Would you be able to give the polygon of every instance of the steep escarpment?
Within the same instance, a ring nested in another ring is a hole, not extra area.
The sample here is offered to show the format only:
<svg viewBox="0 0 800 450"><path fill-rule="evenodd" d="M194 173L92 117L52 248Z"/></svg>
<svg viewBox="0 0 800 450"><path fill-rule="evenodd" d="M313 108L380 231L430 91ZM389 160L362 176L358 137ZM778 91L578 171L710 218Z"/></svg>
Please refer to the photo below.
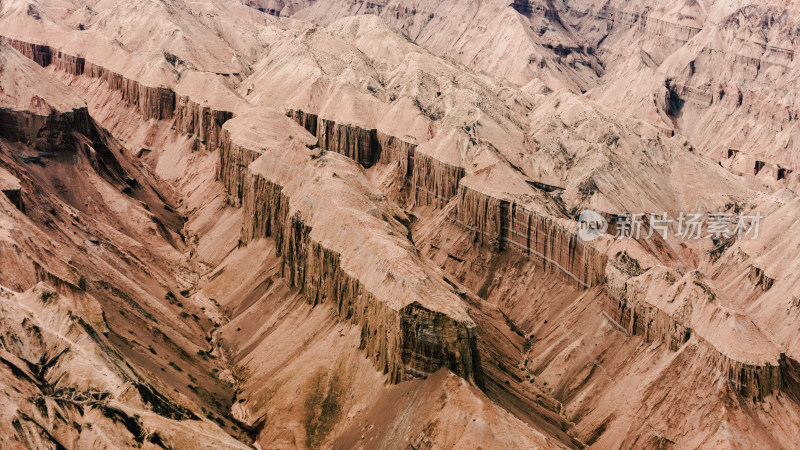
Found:
<svg viewBox="0 0 800 450"><path fill-rule="evenodd" d="M70 146L63 141L70 138L71 132L89 134L92 127L86 104L64 86L46 76L38 66L18 53L4 40L0 38L0 79L2 86L0 93L0 136L11 141L18 141L35 147L42 152L58 151ZM29 57L50 62L37 47L26 47Z"/></svg>
<svg viewBox="0 0 800 450"><path fill-rule="evenodd" d="M437 207L442 207L457 194L459 183L465 174L465 168L446 163L436 159L429 155L422 152L416 152L414 156L414 163L412 169L412 185L414 189L414 196L415 204L419 206L431 205Z"/></svg>
<svg viewBox="0 0 800 450"><path fill-rule="evenodd" d="M625 283L622 288L608 287L606 291L607 302L604 309L618 325L630 334L643 336L647 342L662 342L675 352L693 337L711 349L713 357L709 364L727 379L742 396L762 400L771 394L782 391L784 387L782 372L786 365L784 355L759 328L751 319L725 305L725 299L703 280L699 272L691 272L681 277L678 273L661 268L656 268Z"/></svg>
<svg viewBox="0 0 800 450"><path fill-rule="evenodd" d="M225 136L223 131L223 144L220 148L217 169L217 180L222 182L229 197L234 205L240 205L243 198L246 184L245 181L247 175L246 168L261 155L259 152L242 146L230 140L229 136Z"/></svg>
<svg viewBox="0 0 800 450"><path fill-rule="evenodd" d="M443 366L481 386L482 378L474 325L464 310L460 300L438 274L423 261L405 235L401 211L393 207L369 183L353 162L330 153L319 156L300 142L287 140L264 147L263 119L254 124L239 117L225 125L225 136L236 153L220 152L234 160L221 171L222 180L232 196L241 195L245 216L242 238L245 243L257 238L273 237L282 261L282 273L290 285L299 287L311 304L332 302L341 320L349 320L361 326L361 347L380 369L394 382L425 375ZM257 142L263 143L261 151L246 148ZM258 160L246 166L242 163L256 156Z"/></svg>
<svg viewBox="0 0 800 450"><path fill-rule="evenodd" d="M177 130L185 134L195 137L195 149L203 148L212 151L220 147L222 143L222 125L233 117L233 112L229 111L212 109L210 106L200 104L187 96L178 96L176 101L175 110L175 121Z"/></svg>
<svg viewBox="0 0 800 450"><path fill-rule="evenodd" d="M6 109L0 109L0 136L12 141L20 141L33 146L43 152L57 151L64 146L60 145L73 131L89 135L91 127L91 120L86 106L72 110L63 112L54 110L48 115L42 115L29 111L17 111Z"/></svg>
<svg viewBox="0 0 800 450"><path fill-rule="evenodd" d="M466 173L464 168L444 162L425 152L418 151L416 145L373 129L364 129L356 126L340 124L300 110L291 110L286 114L317 137L321 148L342 154L368 168L377 162L388 164L399 164L406 175L413 191L412 197L414 206L432 206L441 208L454 198L459 198L458 220L469 229L478 231L477 240L482 243L493 243L496 250L508 248L539 259L544 265L584 287L599 285L603 283L606 257L580 240L575 232L570 232L547 217L528 210L519 205L477 192L460 184ZM234 149L236 164L243 164L257 155L246 150ZM234 197L241 197L238 176L234 175L229 178ZM227 169L229 163L221 161L221 168Z"/></svg>
<svg viewBox="0 0 800 450"><path fill-rule="evenodd" d="M292 118L318 139L319 146L323 149L339 153L352 159L367 168L377 163L388 164L396 164L402 167L401 173L410 178L415 154L416 144L382 132L376 129L367 129L355 125L341 124L329 119L321 118L316 114L310 113L300 110L291 110L286 114Z"/></svg>
<svg viewBox="0 0 800 450"><path fill-rule="evenodd" d="M77 56L67 54L49 46L30 43L14 39L5 38L11 45L25 56L44 67L52 65L59 70L74 76L86 76L99 79L111 89L119 92L126 103L132 106L146 119L167 120L175 118L175 126L178 131L195 138L194 149L202 148L212 151L221 146L222 125L233 116L234 110L245 102L236 96L216 79L203 72L191 72L174 88L149 86ZM33 131L43 126L36 126L44 120L34 117L21 117L15 120L5 118L5 112L0 112L0 126L9 129L9 134L15 130L21 135L23 130L28 130L27 135L35 135ZM78 112L76 118L65 117L66 124L51 125L52 120L45 120L48 127L79 128L89 115Z"/></svg>
<svg viewBox="0 0 800 450"><path fill-rule="evenodd" d="M226 121L231 119L236 111L247 106L246 102L232 91L219 76L206 72L189 72L184 74L175 89L176 100L175 111L175 127L179 132L194 138L193 148L214 151L222 145L222 127Z"/></svg>
<svg viewBox="0 0 800 450"><path fill-rule="evenodd" d="M35 62L45 67L54 64L56 68L75 76L84 75L103 80L112 89L120 92L124 101L133 106L147 119L153 118L158 120L172 118L175 111L176 102L174 90L161 86L148 86L136 80L131 79L97 64L85 60L84 58L64 53L47 45L34 44L14 39L4 38L16 49Z"/></svg>
<svg viewBox="0 0 800 450"><path fill-rule="evenodd" d="M413 202L417 206L429 206L442 207L457 194L459 182L465 174L465 168L443 162L428 154L416 150L418 145L374 129L366 129L352 125L339 124L331 120L320 118L315 114L292 110L287 114L317 137L321 148L342 154L368 168L376 163L400 165L400 172L410 182Z"/></svg>
<svg viewBox="0 0 800 450"><path fill-rule="evenodd" d="M554 219L526 208L522 205L487 194L462 184L459 190L457 217L459 222L469 230L475 233L475 239L478 243L488 245L498 250L510 249L540 260L545 267L561 275L570 282L576 282L582 289L602 284L605 279L606 256L584 241L574 232L557 223Z"/></svg>
<svg viewBox="0 0 800 450"><path fill-rule="evenodd" d="M135 107L145 119L172 119L175 108L175 94L173 90L167 87L149 86L93 63L87 62L85 66L84 75L94 78L98 78L107 83L110 88L120 92L124 101Z"/></svg>

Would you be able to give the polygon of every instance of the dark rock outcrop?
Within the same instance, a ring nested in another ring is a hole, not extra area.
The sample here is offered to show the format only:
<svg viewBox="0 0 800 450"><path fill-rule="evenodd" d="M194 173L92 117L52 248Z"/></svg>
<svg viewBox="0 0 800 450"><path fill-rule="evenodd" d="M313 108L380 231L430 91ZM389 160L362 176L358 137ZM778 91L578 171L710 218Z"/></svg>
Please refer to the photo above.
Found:
<svg viewBox="0 0 800 450"><path fill-rule="evenodd" d="M28 111L17 111L6 109L0 109L0 136L11 141L23 142L30 145L43 152L55 152L67 146L66 140L71 139L73 131L84 134L90 134L92 127L88 109L84 107L65 112L51 111L50 115L46 116L38 115Z"/></svg>

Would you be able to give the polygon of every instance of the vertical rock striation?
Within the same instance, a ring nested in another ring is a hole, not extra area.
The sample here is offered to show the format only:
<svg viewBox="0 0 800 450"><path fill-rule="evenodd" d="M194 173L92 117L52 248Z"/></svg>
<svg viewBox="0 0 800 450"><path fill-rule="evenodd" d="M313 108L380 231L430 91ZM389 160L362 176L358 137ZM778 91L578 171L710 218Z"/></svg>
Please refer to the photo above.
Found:
<svg viewBox="0 0 800 450"><path fill-rule="evenodd" d="M415 152L417 145L396 137L377 131L376 136L380 149L380 157L378 162L384 164L397 164L401 166L401 171L407 179L410 179L413 171Z"/></svg>
<svg viewBox="0 0 800 450"><path fill-rule="evenodd" d="M51 65L53 56L51 47L44 45L34 44L10 38L4 38L9 44L26 57L32 60L41 66L45 67Z"/></svg>
<svg viewBox="0 0 800 450"><path fill-rule="evenodd" d="M91 131L91 120L87 107L64 112L53 110L47 116L39 115L29 111L18 111L6 109L0 109L0 136L11 141L25 142L40 151L58 151L62 146L64 139L68 139L75 132L88 135Z"/></svg>
<svg viewBox="0 0 800 450"><path fill-rule="evenodd" d="M784 391L787 387L784 377L792 371L785 356L771 343L750 320L720 305L715 293L691 272L679 281L674 274L656 271L655 275L626 284L617 290L609 286L600 294L604 304L603 309L617 325L626 330L629 334L642 336L646 342L665 343L672 351L677 351L693 337L699 344L711 350L711 359L707 362L710 369L714 370L744 397L760 401L771 394ZM733 345L737 341L748 345Z"/></svg>
<svg viewBox="0 0 800 450"><path fill-rule="evenodd" d="M179 132L195 137L195 145L193 149L197 150L202 147L210 151L220 148L223 141L222 130L224 123L233 117L233 112L213 109L209 106L199 104L188 96L181 95L176 98L175 115L176 128Z"/></svg>
<svg viewBox="0 0 800 450"><path fill-rule="evenodd" d="M660 342L666 344L672 351L676 351L692 337L691 328L680 323L667 313L653 305L639 301L632 301L625 296L617 296L606 293L602 296L604 301L604 309L614 321L630 334L643 336L646 342Z"/></svg>
<svg viewBox="0 0 800 450"><path fill-rule="evenodd" d="M414 162L411 168L415 204L419 206L429 206L442 207L458 194L459 181L466 175L464 168L445 163L421 152L416 152L414 156Z"/></svg>
<svg viewBox="0 0 800 450"><path fill-rule="evenodd" d="M223 136L221 144L219 154L216 179L222 182L232 204L237 205L241 205L244 194L245 177L247 176L247 167L260 156L260 152L244 147L231 141L229 132L223 130Z"/></svg>
<svg viewBox="0 0 800 450"><path fill-rule="evenodd" d="M245 142L230 134L241 121L235 118L223 131L224 140L220 154L220 179L233 197L240 196L244 214L242 241L246 243L261 237L273 237L282 262L282 274L290 285L300 288L310 304L329 303L334 306L340 319L358 324L361 329L361 347L374 364L395 382L426 375L444 367L482 387L483 382L474 324L464 310L461 301L435 271L424 262L401 231L402 225L391 217L396 214L353 163L330 153L315 159L304 146L288 142L282 145L257 151L247 148L260 139Z"/></svg>
<svg viewBox="0 0 800 450"><path fill-rule="evenodd" d="M330 120L317 118L317 135L321 148L339 153L357 162L365 167L371 167L380 159L380 149L375 129L364 129L356 126L340 124Z"/></svg>
<svg viewBox="0 0 800 450"><path fill-rule="evenodd" d="M170 88L147 86L113 71L87 61L81 57L66 54L49 46L29 43L13 39L5 38L10 44L24 55L44 67L54 64L58 69L63 70L73 75L84 75L101 79L113 89L121 92L123 100L135 107L145 119L171 119L175 110L175 93Z"/></svg>
<svg viewBox="0 0 800 450"><path fill-rule="evenodd" d="M397 164L401 166L401 171L410 182L413 190L413 199L416 205L442 207L457 194L459 181L466 175L464 168L445 163L425 154L419 153L415 144L373 129L366 129L351 125L340 124L300 110L291 110L286 114L318 138L320 147L347 156L367 168L377 163L388 164Z"/></svg>
<svg viewBox="0 0 800 450"><path fill-rule="evenodd" d="M195 100L186 95L178 95L174 90L164 87L148 86L99 65L87 61L82 57L68 54L44 45L35 44L13 39L5 38L11 45L25 56L43 66L54 65L57 69L75 76L84 75L93 78L100 79L112 89L120 92L124 101L135 108L146 119L166 120L176 117L176 129L185 134L196 137L195 150L203 147L209 150L214 150L220 147L222 142L222 125L233 117L233 112L200 104ZM23 121L13 128L32 128ZM6 130L10 127L6 119Z"/></svg>
<svg viewBox="0 0 800 450"><path fill-rule="evenodd" d="M607 256L581 240L578 235L546 216L527 209L516 203L483 193L462 184L459 189L457 220L466 227L476 233L476 241L483 245L488 245L498 251L506 249L517 251L540 260L544 267L562 275L567 280L575 283L582 288L600 285L604 283Z"/></svg>

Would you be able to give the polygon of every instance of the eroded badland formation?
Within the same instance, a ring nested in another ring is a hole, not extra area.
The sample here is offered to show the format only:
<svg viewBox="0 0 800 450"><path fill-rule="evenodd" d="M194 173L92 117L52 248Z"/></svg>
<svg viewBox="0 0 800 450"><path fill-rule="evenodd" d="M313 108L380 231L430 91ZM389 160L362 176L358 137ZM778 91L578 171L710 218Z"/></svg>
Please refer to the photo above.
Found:
<svg viewBox="0 0 800 450"><path fill-rule="evenodd" d="M800 5L782 1L499 1L221 0L1 0L0 22L0 448L522 448L800 448L800 125ZM759 235L687 238L674 228L659 233L649 213L760 216ZM582 240L577 217L589 209L612 224L594 240ZM625 213L645 213L642 235L618 238Z"/></svg>

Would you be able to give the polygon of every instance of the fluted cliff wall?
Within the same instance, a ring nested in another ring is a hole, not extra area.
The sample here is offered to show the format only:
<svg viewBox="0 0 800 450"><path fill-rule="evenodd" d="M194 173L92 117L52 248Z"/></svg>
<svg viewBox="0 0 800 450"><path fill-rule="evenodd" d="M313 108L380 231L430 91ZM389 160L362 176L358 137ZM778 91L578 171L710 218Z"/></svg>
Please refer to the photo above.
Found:
<svg viewBox="0 0 800 450"><path fill-rule="evenodd" d="M314 114L292 110L287 114L291 117L317 138L321 148L341 154L357 162L364 167L370 167L379 161L382 149L375 129L367 129L352 125L338 123L332 120L321 118Z"/></svg>
<svg viewBox="0 0 800 450"><path fill-rule="evenodd" d="M199 104L189 97L177 94L170 88L147 86L101 66L87 61L82 57L67 54L48 46L29 43L15 39L5 38L9 43L24 55L43 66L53 65L60 70L76 76L82 75L100 79L112 89L120 92L124 101L135 108L146 119L154 119L158 120L176 118L176 129L185 134L195 137L195 149L204 148L210 150L218 149L222 142L222 125L234 116L231 111L219 110Z"/></svg>
<svg viewBox="0 0 800 450"><path fill-rule="evenodd" d="M366 130L351 126L338 124L303 111L293 110L287 114L318 138L322 148L348 156L366 166L379 162L386 164L401 164L413 190L413 200L416 205L442 207L458 194L462 223L478 231L478 240L482 243L487 243L499 249L507 247L539 258L545 266L563 274L572 282L584 287L602 284L605 274L606 257L581 241L577 235L568 231L545 217L540 216L517 205L511 205L496 198L478 193L463 186L459 187L461 179L465 176L464 168L442 162L426 154L416 151L416 145L375 130Z"/></svg>
<svg viewBox="0 0 800 450"><path fill-rule="evenodd" d="M260 156L259 152L243 147L231 141L229 132L223 129L223 136L220 144L216 178L219 182L220 180L229 196L230 202L235 205L241 205L245 190L245 178L247 175L247 167Z"/></svg>
<svg viewBox="0 0 800 450"><path fill-rule="evenodd" d="M420 152L415 152L412 170L412 178L411 182L414 189L414 198L416 206L424 206L431 205L437 207L441 207L448 203L458 192L459 181L466 175L463 167L451 165L440 161Z"/></svg>
<svg viewBox="0 0 800 450"><path fill-rule="evenodd" d="M168 88L147 86L103 67L84 60L84 58L66 54L49 46L29 43L13 39L6 39L10 44L24 55L43 66L55 64L57 68L73 75L85 75L95 78L100 78L109 85L112 89L120 91L124 100L129 104L135 107L145 119L168 119L172 117L175 110L175 92Z"/></svg>
<svg viewBox="0 0 800 450"><path fill-rule="evenodd" d="M45 67L51 64L52 60L52 50L49 46L30 43L10 38L4 38L9 44L22 54L42 66Z"/></svg>
<svg viewBox="0 0 800 450"><path fill-rule="evenodd" d="M317 137L318 129L317 131L318 116L315 114L305 112L301 110L290 110L287 115L292 118L302 126L313 135Z"/></svg>
<svg viewBox="0 0 800 450"><path fill-rule="evenodd" d="M291 110L287 114L317 138L320 146L324 149L342 154L358 162L365 167L369 167L379 162L385 164L400 164L406 177L411 177L411 173L416 145L394 136L389 135L375 129L366 129L352 125L340 124L332 120L321 118L317 115L299 110Z"/></svg>
<svg viewBox="0 0 800 450"><path fill-rule="evenodd" d="M85 59L81 57L70 55L54 49L46 45L35 44L9 38L4 39L19 52L43 67L53 64L58 69L69 73L73 75L83 75L85 67Z"/></svg>
<svg viewBox="0 0 800 450"><path fill-rule="evenodd" d="M568 14L581 18L587 16L602 20L607 22L610 29L618 28L624 31L638 28L647 33L671 39L682 44L688 41L698 33L700 32L701 28L677 24L643 14L623 10L606 5L595 12L591 11L580 11L576 9L569 10Z"/></svg>
<svg viewBox="0 0 800 450"><path fill-rule="evenodd" d="M476 234L476 241L482 244L491 246L497 250L510 249L539 259L546 268L562 275L566 280L583 288L600 285L604 282L607 257L590 245L582 241L578 235L568 230L547 217L529 210L515 203L499 199L493 196L479 192L462 184L459 189L457 221Z"/></svg>
<svg viewBox="0 0 800 450"><path fill-rule="evenodd" d="M380 156L378 162L385 164L397 164L402 167L401 171L407 179L411 177L414 164L415 152L417 145L396 137L377 131L376 136L380 149Z"/></svg>
<svg viewBox="0 0 800 450"><path fill-rule="evenodd" d="M4 169L0 167L0 194L4 195L16 208L24 212L25 210L22 196L21 185L19 179Z"/></svg>
<svg viewBox="0 0 800 450"><path fill-rule="evenodd" d="M412 378L419 373L432 373L442 367L446 367L463 378L472 379L481 387L482 381L475 329L452 319L444 314L431 311L416 303L406 306L397 312L364 288L358 279L342 270L341 255L310 239L310 230L297 215L286 220L283 231L275 236L283 261L283 273L292 286L300 286L310 303L333 302L341 319L353 321L361 327L361 347L380 370L388 374L393 383ZM279 207L278 211L288 209Z"/></svg>
<svg viewBox="0 0 800 450"><path fill-rule="evenodd" d="M647 342L661 342L667 345L671 350L676 351L692 337L691 329L681 324L667 313L653 305L644 302L629 300L625 295L618 295L607 294L603 296L605 302L604 311L630 334L643 336Z"/></svg>
<svg viewBox="0 0 800 450"><path fill-rule="evenodd" d="M4 109L0 109L0 136L11 141L25 142L40 151L58 151L64 139L69 138L73 132L77 132L88 135L91 129L91 119L86 107L64 112L58 112L53 110L49 116L38 115L28 111L16 111Z"/></svg>
<svg viewBox="0 0 800 450"><path fill-rule="evenodd" d="M644 301L630 298L623 293L612 293L607 291L602 294L604 301L604 309L609 316L632 335L642 336L646 342L658 342L666 344L671 350L676 351L694 335L701 343L711 349L713 357L708 363L722 375L724 379L731 383L740 395L758 400L762 400L770 394L784 390L784 374L789 370L784 362L785 356L781 355L781 360L777 365L763 364L750 364L736 360L721 352L677 318L655 306Z"/></svg>
<svg viewBox="0 0 800 450"><path fill-rule="evenodd" d="M230 161L219 160L222 167L219 171L221 180L234 196L240 186L244 218L241 241L245 243L261 237L273 237L282 262L282 274L290 285L299 287L312 305L332 301L341 320L349 320L361 326L361 347L378 368L389 375L391 382L398 382L436 371L443 366L483 387L483 382L474 324L454 319L444 313L433 311L416 302L397 308L392 306L392 301L384 300L381 293L370 292L356 273L350 273L343 268L342 254L311 238L311 229L299 212L291 213L291 198L285 194L283 186L247 169L245 163L255 153L228 141L230 135L226 132L220 156Z"/></svg>
<svg viewBox="0 0 800 450"><path fill-rule="evenodd" d="M221 147L223 141L222 128L225 122L233 117L233 113L229 111L215 110L208 106L201 105L187 96L177 96L175 108L175 120L176 128L179 132L195 137L194 149L197 150L202 148L212 151Z"/></svg>
<svg viewBox="0 0 800 450"><path fill-rule="evenodd" d="M358 162L367 168L376 163L401 165L401 170L410 181L413 191L413 199L418 206L432 205L440 208L457 194L459 181L465 174L464 168L441 162L430 156L416 152L417 145L394 136L389 135L375 129L365 129L349 125L343 125L303 111L293 110L287 114L318 138L320 146L324 149L342 154Z"/></svg>
<svg viewBox="0 0 800 450"><path fill-rule="evenodd" d="M380 149L375 129L365 129L351 125L339 124L330 120L318 118L316 135L322 148L336 152L348 157L365 167L371 167L380 159Z"/></svg>

